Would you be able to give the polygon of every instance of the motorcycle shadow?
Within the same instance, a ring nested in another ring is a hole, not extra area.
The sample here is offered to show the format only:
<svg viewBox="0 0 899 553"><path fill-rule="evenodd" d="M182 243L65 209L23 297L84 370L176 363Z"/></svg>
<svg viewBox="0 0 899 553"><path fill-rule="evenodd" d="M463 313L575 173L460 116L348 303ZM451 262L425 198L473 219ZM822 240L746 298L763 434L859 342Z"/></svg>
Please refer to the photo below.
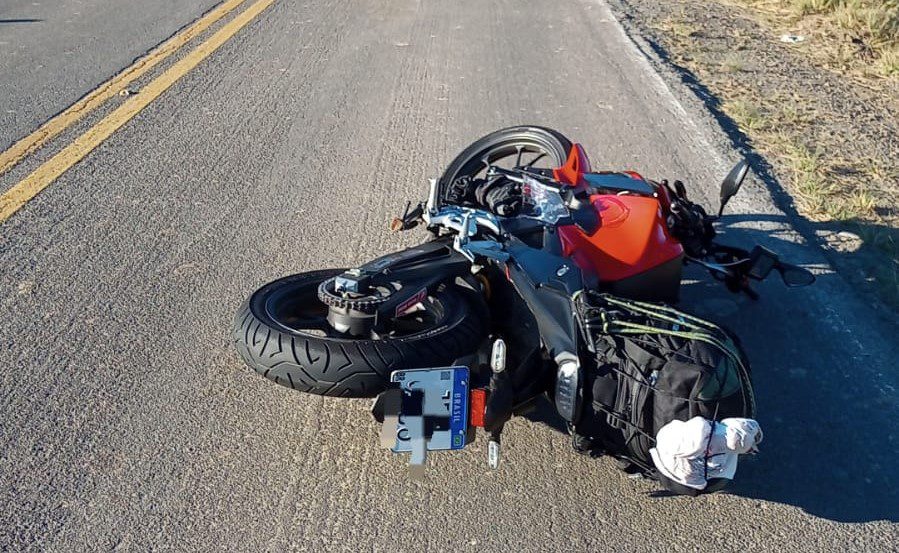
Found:
<svg viewBox="0 0 899 553"><path fill-rule="evenodd" d="M794 243L786 217L773 215L743 215L724 218L721 241L743 246L761 244L780 254L787 261L821 269L816 283L806 288L787 288L776 276L756 285L761 300L733 295L694 268L687 273L697 279L684 287L680 307L726 326L738 335L751 359L758 415L766 435L759 456L744 457L729 494L792 505L818 516L842 522L899 521L899 474L891 468L899 455L897 379L893 364L899 352L895 338L895 314L871 308L870 298L858 295L841 275L826 269L819 249Z"/></svg>
<svg viewBox="0 0 899 553"><path fill-rule="evenodd" d="M895 334L883 331L891 326L888 321L872 322L873 311L866 301L852 293L841 275L819 270L817 283L805 288L787 288L776 276L754 286L762 298L757 301L731 293L694 265L687 268L679 308L724 325L739 337L751 360L759 420L766 434L758 455L742 458L734 483L724 492L736 496L793 505L815 516L842 522L899 521L899 472L892 469L899 455L897 379L893 361L899 357ZM747 248L759 243L780 254L784 260L812 268L825 266L816 248L795 244L785 234L772 233L772 225L786 223L781 216L726 216L721 241ZM527 417L568 435L564 424L548 403L542 400ZM659 498L669 496L661 490L650 495Z"/></svg>

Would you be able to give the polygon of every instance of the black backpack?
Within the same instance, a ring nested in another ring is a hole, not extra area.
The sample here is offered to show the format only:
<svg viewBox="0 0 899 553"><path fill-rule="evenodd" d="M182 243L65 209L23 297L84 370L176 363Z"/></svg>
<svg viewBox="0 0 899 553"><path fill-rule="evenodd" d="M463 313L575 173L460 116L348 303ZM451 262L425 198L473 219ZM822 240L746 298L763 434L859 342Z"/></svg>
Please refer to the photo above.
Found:
<svg viewBox="0 0 899 553"><path fill-rule="evenodd" d="M720 490L728 481L712 482L702 492L677 484L655 470L649 451L654 445L658 430L673 420L685 421L698 415L713 421L733 417L755 418L755 408L749 363L736 338L717 325L660 304L632 301L605 294L589 293L578 304L587 337L596 358L595 365L588 368L581 414L573 430L575 448L583 452L605 453L624 461L623 468L660 480L666 488L677 493L693 495Z"/></svg>

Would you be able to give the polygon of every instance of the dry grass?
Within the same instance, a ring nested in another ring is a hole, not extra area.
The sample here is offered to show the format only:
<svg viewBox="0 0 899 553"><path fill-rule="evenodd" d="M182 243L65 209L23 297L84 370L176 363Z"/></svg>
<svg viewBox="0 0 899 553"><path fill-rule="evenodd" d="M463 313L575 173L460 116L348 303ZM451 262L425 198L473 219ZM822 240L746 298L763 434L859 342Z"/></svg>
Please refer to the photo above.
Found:
<svg viewBox="0 0 899 553"><path fill-rule="evenodd" d="M791 169L792 181L795 198L801 211L811 218L820 220L829 218L828 214L833 210L834 198L839 192L839 186L827 178L827 171L822 162L822 155L820 151L810 149L803 144L799 144L786 140L780 150L780 154L786 161Z"/></svg>
<svg viewBox="0 0 899 553"><path fill-rule="evenodd" d="M786 160L791 170L793 188L801 211L813 219L841 221L876 218L876 198L858 179L840 178L837 165L851 166L873 182L888 182L897 180L895 164L889 167L877 160L832 160L817 149L813 150L801 143L803 127L819 115L805 110L805 103L800 100L787 103L748 98L726 100L723 109L757 145L767 153ZM865 76L891 77L899 75L899 0L791 0L773 2L769 0L739 0L762 11L775 21L796 23L805 18L814 18L813 27L822 32L823 40L812 41L816 55L832 56L843 68ZM835 29L850 33L852 40L839 42ZM781 129L793 129L788 138Z"/></svg>
<svg viewBox="0 0 899 553"><path fill-rule="evenodd" d="M869 220L876 217L876 199L866 186L857 182L850 184L840 177L840 168L843 160L835 160L826 155L822 150L810 148L795 137L779 131L775 131L758 137L758 141L764 144L761 148L765 153L783 160L789 169L790 187L800 211L812 220L823 221L846 221Z"/></svg>
<svg viewBox="0 0 899 553"><path fill-rule="evenodd" d="M899 76L899 0L793 0L800 4L824 4L818 13L828 14L836 25L843 29L858 35L856 39L862 41L860 51L863 57L868 57L868 69L885 76Z"/></svg>
<svg viewBox="0 0 899 553"><path fill-rule="evenodd" d="M729 73L737 73L747 70L747 63L744 57L738 53L734 52L733 53L727 54L722 62L721 67L722 71Z"/></svg>
<svg viewBox="0 0 899 553"><path fill-rule="evenodd" d="M828 16L833 23L845 30L853 32L864 38L874 47L882 47L896 44L899 36L899 1L895 0L791 0L789 4L798 16L821 14Z"/></svg>
<svg viewBox="0 0 899 553"><path fill-rule="evenodd" d="M723 103L722 108L732 119L743 132L749 134L764 129L769 123L768 119L762 111L760 107L750 100L741 98L727 100Z"/></svg>
<svg viewBox="0 0 899 553"><path fill-rule="evenodd" d="M785 29L791 28L814 36L804 48L827 65L868 78L899 77L899 0L735 0L742 4L749 5L772 22Z"/></svg>
<svg viewBox="0 0 899 553"><path fill-rule="evenodd" d="M830 15L835 23L843 29L858 33L874 47L882 47L896 44L899 33L899 3L894 0L793 0L793 4L800 15L815 13Z"/></svg>
<svg viewBox="0 0 899 553"><path fill-rule="evenodd" d="M899 77L899 47L892 47L892 49L884 50L874 64L874 68L877 73L890 77Z"/></svg>
<svg viewBox="0 0 899 553"><path fill-rule="evenodd" d="M860 174L877 182L885 182L894 176L889 168L873 159L864 162L834 158L819 146L811 147L804 142L803 126L811 122L817 114L802 108L801 101L766 102L751 93L725 99L721 108L752 141L755 148L772 158L782 160L787 167L792 191L800 211L812 220L823 221L841 221L871 219L876 217L876 199L860 179L840 176L848 166L855 175Z"/></svg>

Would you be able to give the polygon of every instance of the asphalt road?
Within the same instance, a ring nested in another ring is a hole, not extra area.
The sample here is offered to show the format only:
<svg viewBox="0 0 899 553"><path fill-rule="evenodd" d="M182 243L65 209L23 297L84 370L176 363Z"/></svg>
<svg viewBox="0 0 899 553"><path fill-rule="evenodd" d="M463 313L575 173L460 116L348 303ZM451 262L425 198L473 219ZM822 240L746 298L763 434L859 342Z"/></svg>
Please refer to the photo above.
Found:
<svg viewBox="0 0 899 553"><path fill-rule="evenodd" d="M230 321L241 300L263 283L291 272L354 264L423 237L389 235L384 224L407 200L424 197L427 182L467 143L494 128L530 122L556 127L586 146L596 166L637 169L650 177L680 177L711 204L717 183L737 156L688 94L656 73L600 0L456 2L281 0L0 227L0 493L0 550L424 550L893 550L899 538L896 343L893 323L870 309L812 247L803 245L762 184L749 182L724 223L728 237L743 244L759 241L821 272L815 287L790 291L774 280L762 285L760 303L733 297L706 279L686 286L684 308L719 319L739 333L753 361L761 421L766 433L761 456L742 463L730 492L694 499L663 496L652 483L628 479L607 460L576 456L566 437L546 423L517 419L507 427L501 469L488 471L484 437L460 455L434 455L425 481L410 481L403 460L380 448L366 402L306 397L245 370L229 342ZM72 100L71 91L52 89L40 105L28 102L4 71L97 83L135 56L122 46L75 55L64 72L52 43L17 59L3 56L2 104L31 113L0 141L15 139ZM156 29L127 47L148 49L203 10L200 1L162 18L129 1L122 29L145 17Z"/></svg>
<svg viewBox="0 0 899 553"><path fill-rule="evenodd" d="M0 4L0 130L0 149L5 149L14 141L29 133L50 117L66 108L95 87L128 65L135 59L216 4L216 0L62 0L36 2L31 0L3 0Z"/></svg>

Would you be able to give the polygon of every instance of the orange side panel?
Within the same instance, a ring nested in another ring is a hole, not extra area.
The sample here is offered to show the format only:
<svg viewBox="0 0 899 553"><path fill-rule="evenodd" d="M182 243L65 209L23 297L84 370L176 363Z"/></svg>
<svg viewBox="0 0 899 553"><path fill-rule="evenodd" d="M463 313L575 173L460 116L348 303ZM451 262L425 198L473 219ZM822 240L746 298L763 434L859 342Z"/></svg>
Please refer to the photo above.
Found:
<svg viewBox="0 0 899 553"><path fill-rule="evenodd" d="M586 153L580 144L574 144L564 165L553 170L555 179L562 182L575 186L580 185L582 178L581 174L591 172L591 165Z"/></svg>

